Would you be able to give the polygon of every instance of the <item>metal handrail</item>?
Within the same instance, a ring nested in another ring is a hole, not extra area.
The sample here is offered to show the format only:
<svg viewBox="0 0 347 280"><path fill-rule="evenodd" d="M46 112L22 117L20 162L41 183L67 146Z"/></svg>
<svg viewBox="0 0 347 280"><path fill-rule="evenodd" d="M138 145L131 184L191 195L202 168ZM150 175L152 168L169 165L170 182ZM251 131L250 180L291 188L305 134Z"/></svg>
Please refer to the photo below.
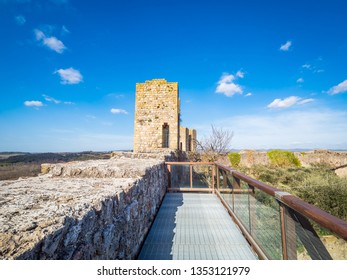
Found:
<svg viewBox="0 0 347 280"><path fill-rule="evenodd" d="M332 215L326 212L315 206L310 204L295 196L290 194L291 193L286 193L279 189L270 186L262 182L256 180L244 174L230 168L224 166L218 163L215 163L216 166L226 171L228 171L235 177L244 181L250 185L266 193L275 198L287 206L301 214L311 219L331 232L336 234L342 238L347 241L347 222Z"/></svg>
<svg viewBox="0 0 347 280"><path fill-rule="evenodd" d="M316 232L309 219L315 222L319 225L347 241L347 222L332 215L315 206L310 204L295 196L252 178L231 168L225 166L217 162L164 162L167 166L169 179L169 184L168 191L193 191L204 192L208 191L216 194L224 205L231 216L255 251L261 259L268 259L273 257L262 244L257 242L252 230L255 217L255 213L250 204L248 205L249 217L249 224L236 212L234 212L235 202L235 195L245 193L254 203L257 190L268 195L278 202L279 208L280 230L282 254L282 259L296 259L296 233L312 259L332 259L332 258ZM197 188L193 189L193 165L208 165L212 166L211 181L206 189ZM190 166L189 170L190 182L190 188L183 187L175 187L171 188L171 167L177 165L186 165ZM226 193L232 194L232 202L228 202L223 198ZM243 188L241 182L247 183L248 188ZM229 182L228 176L233 180Z"/></svg>

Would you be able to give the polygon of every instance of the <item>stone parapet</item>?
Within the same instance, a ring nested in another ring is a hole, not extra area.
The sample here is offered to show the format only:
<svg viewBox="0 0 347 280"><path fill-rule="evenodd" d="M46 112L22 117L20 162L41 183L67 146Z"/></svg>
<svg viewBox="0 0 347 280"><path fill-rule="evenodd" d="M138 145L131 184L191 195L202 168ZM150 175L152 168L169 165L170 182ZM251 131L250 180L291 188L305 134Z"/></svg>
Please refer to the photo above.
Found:
<svg viewBox="0 0 347 280"><path fill-rule="evenodd" d="M0 259L134 259L138 253L142 243L166 191L167 183L167 173L162 159L112 159L51 165L44 165L47 174L36 177L11 181L0 181Z"/></svg>

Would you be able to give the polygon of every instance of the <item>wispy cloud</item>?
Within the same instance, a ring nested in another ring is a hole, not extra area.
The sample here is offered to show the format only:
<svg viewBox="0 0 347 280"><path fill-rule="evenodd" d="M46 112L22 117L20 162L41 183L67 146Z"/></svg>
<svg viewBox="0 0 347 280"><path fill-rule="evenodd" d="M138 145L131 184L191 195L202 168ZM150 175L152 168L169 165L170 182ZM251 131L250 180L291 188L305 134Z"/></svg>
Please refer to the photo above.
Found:
<svg viewBox="0 0 347 280"><path fill-rule="evenodd" d="M314 73L322 73L326 70L319 68L318 68L315 66L311 64L306 64L308 63L304 64L301 66L303 69L308 70ZM317 59L317 63L319 63L321 60L322 59Z"/></svg>
<svg viewBox="0 0 347 280"><path fill-rule="evenodd" d="M295 96L290 96L290 97L283 99L276 99L271 102L267 107L270 108L287 108L291 107L295 105L301 105L309 103L314 101L315 100L311 98L309 99L305 99Z"/></svg>
<svg viewBox="0 0 347 280"><path fill-rule="evenodd" d="M61 102L61 101L54 98L46 95L42 95L46 101L51 102L56 104L60 104Z"/></svg>
<svg viewBox="0 0 347 280"><path fill-rule="evenodd" d="M19 25L23 25L27 22L26 21L25 17L21 15L17 15L15 18L16 23Z"/></svg>
<svg viewBox="0 0 347 280"><path fill-rule="evenodd" d="M223 74L217 84L216 93L220 93L225 95L226 96L230 97L236 94L240 94L244 93L242 87L234 82L237 78L243 78L245 73L239 70L235 75L234 75L227 73L223 73Z"/></svg>
<svg viewBox="0 0 347 280"><path fill-rule="evenodd" d="M286 43L280 46L280 50L283 51L289 51L290 47L292 46L292 42L291 41L287 41Z"/></svg>
<svg viewBox="0 0 347 280"><path fill-rule="evenodd" d="M42 107L43 105L44 104L40 101L36 101L32 100L33 101L25 101L24 104L25 106L30 107Z"/></svg>
<svg viewBox="0 0 347 280"><path fill-rule="evenodd" d="M111 93L107 94L107 97L118 98L116 99L120 98L124 98L126 96L123 94L114 93Z"/></svg>
<svg viewBox="0 0 347 280"><path fill-rule="evenodd" d="M64 35L68 34L71 32L65 27L67 26L63 25L61 30L61 34Z"/></svg>
<svg viewBox="0 0 347 280"><path fill-rule="evenodd" d="M333 95L339 94L342 93L347 92L347 79L337 85L332 87L332 88L329 89L328 94Z"/></svg>
<svg viewBox="0 0 347 280"><path fill-rule="evenodd" d="M109 111L113 114L128 114L128 112L126 110L122 109L113 108Z"/></svg>
<svg viewBox="0 0 347 280"><path fill-rule="evenodd" d="M82 82L83 81L83 77L79 71L71 67L70 68L64 69L60 69L54 72L54 74L59 74L59 75L61 79L61 84L78 84Z"/></svg>
<svg viewBox="0 0 347 280"><path fill-rule="evenodd" d="M221 120L215 123L216 126L223 126L223 128L234 132L234 137L232 143L233 148L256 148L260 149L291 148L339 148L347 146L347 113L342 111L321 109L312 111L283 111L252 115L241 115ZM208 125L205 130L208 132Z"/></svg>
<svg viewBox="0 0 347 280"><path fill-rule="evenodd" d="M71 105L75 103L68 101L62 101L54 98L44 94L42 95L46 101L56 104L60 104Z"/></svg>
<svg viewBox="0 0 347 280"><path fill-rule="evenodd" d="M307 69L311 69L312 66L309 64L304 64L303 63L302 68Z"/></svg>
<svg viewBox="0 0 347 280"><path fill-rule="evenodd" d="M299 83L303 83L304 81L304 79L302 78L298 78L296 82Z"/></svg>
<svg viewBox="0 0 347 280"><path fill-rule="evenodd" d="M44 45L58 53L63 53L67 47L63 44L64 43L55 37L47 37L44 33L44 32L38 29L35 29L34 31L36 39L36 40L40 42Z"/></svg>
<svg viewBox="0 0 347 280"><path fill-rule="evenodd" d="M93 120L96 119L96 116L92 115L86 115L86 118L89 119Z"/></svg>
<svg viewBox="0 0 347 280"><path fill-rule="evenodd" d="M250 92L248 93L244 96L249 97L253 95L251 92Z"/></svg>

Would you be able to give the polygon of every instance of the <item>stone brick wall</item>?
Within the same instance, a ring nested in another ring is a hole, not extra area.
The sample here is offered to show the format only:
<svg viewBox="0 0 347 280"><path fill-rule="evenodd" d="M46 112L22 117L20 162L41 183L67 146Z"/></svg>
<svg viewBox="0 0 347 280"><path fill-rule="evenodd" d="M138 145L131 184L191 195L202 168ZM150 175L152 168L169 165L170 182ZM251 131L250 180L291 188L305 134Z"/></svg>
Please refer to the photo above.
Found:
<svg viewBox="0 0 347 280"><path fill-rule="evenodd" d="M134 152L148 152L163 149L163 128L164 124L167 124L169 128L169 149L179 149L178 138L179 140L179 107L178 86L178 82L168 82L163 79L156 79L142 83L136 83L136 90L135 119L134 128L135 126L134 136Z"/></svg>
<svg viewBox="0 0 347 280"><path fill-rule="evenodd" d="M184 127L180 127L180 150L185 151L189 151L189 131L188 129Z"/></svg>
<svg viewBox="0 0 347 280"><path fill-rule="evenodd" d="M0 181L0 259L131 259L135 258L147 233L165 193L168 183L167 172L162 159L150 158L145 159L137 158L113 158L109 160L99 160L61 164L49 164L43 165L43 170L46 174L31 178L12 181Z"/></svg>

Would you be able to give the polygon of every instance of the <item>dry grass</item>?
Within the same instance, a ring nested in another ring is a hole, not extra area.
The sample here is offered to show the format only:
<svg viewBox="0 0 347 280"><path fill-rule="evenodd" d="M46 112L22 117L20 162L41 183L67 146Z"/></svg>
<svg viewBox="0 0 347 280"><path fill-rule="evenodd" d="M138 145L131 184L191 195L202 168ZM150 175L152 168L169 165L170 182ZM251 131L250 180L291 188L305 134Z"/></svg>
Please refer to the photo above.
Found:
<svg viewBox="0 0 347 280"><path fill-rule="evenodd" d="M6 180L17 179L21 177L31 177L36 176L40 173L41 169L41 165L38 163L17 163L15 164L6 164L0 165L0 180Z"/></svg>

